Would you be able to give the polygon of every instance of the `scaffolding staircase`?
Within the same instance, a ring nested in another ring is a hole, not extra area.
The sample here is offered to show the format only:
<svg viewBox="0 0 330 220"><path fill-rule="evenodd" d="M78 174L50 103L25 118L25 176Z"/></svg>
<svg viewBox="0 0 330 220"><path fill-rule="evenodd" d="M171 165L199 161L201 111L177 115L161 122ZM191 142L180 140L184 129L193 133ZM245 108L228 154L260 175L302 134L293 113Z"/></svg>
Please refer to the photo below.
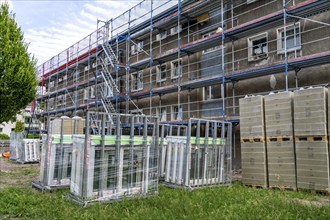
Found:
<svg viewBox="0 0 330 220"><path fill-rule="evenodd" d="M113 123L115 122L111 118L111 113L119 113L111 101L112 95L110 97L104 94L108 91L105 91L104 87L109 90L112 94L116 94L115 97L117 99L119 98L120 90L117 85L116 81L112 75L118 71L120 67L118 59L116 53L113 49L109 43L109 24L105 22L105 25L100 28L100 30L98 26L98 34L100 34L98 37L99 44L102 51L96 58L97 65L100 69L98 70L98 74L101 74L105 84L105 86L99 86L100 95L100 99L103 107L105 111L109 116L109 120ZM138 109L139 113L143 115L143 113L128 95L126 98L128 102L132 103L135 108Z"/></svg>

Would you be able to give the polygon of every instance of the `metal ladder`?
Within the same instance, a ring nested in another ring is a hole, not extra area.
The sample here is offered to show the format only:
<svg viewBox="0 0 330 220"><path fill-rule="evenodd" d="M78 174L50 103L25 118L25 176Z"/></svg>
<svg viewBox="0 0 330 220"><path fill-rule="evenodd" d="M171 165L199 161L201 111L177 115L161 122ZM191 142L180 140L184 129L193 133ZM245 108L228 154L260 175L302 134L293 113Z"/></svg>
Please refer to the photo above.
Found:
<svg viewBox="0 0 330 220"><path fill-rule="evenodd" d="M97 57L97 65L101 67L100 72L107 88L115 93L119 94L120 92L115 80L112 76L112 74L119 70L119 62L116 54L109 43L109 28L107 23L103 28L103 33L101 39L99 37L98 40L102 41L101 47L103 51L103 55L101 52ZM109 115L109 119L111 113L116 113L116 110L109 98L104 95L104 89L101 85L100 89L101 97L101 101L105 110ZM138 107L132 99L128 96L127 98L129 102L131 102L134 106L139 112L139 113L143 115L143 113ZM112 119L111 120L113 123Z"/></svg>

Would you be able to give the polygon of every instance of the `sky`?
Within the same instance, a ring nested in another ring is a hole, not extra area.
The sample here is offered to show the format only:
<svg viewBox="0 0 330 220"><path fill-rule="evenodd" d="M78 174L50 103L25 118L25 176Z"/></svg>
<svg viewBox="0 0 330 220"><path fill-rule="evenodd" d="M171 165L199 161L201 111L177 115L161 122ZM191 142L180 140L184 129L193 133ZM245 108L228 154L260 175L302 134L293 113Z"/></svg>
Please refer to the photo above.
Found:
<svg viewBox="0 0 330 220"><path fill-rule="evenodd" d="M50 1L44 0L7 0L11 10L16 14L16 21L21 28L24 34L25 42L30 43L28 51L36 57L40 66L43 63L85 37L97 29L97 19L106 20L116 17L140 2L140 0L54 0ZM0 0L1 3L6 0Z"/></svg>

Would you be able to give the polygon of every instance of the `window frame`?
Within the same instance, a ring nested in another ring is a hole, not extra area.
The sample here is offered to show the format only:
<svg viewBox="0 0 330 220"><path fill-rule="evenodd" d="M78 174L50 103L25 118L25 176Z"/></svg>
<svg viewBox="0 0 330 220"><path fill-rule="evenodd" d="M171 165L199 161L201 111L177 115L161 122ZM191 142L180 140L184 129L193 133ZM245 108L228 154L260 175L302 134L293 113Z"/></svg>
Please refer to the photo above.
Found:
<svg viewBox="0 0 330 220"><path fill-rule="evenodd" d="M171 79L176 79L180 77L178 76L182 77L183 73L182 75L183 69L183 61L181 57L179 60L177 60L171 61ZM175 67L174 69L175 63L179 63L177 64L181 63L180 70L180 74L176 75L174 75L175 71Z"/></svg>
<svg viewBox="0 0 330 220"><path fill-rule="evenodd" d="M143 110L135 109L131 110L130 109L130 114L140 115L140 117L143 113ZM143 118L139 117L135 117L134 120L134 124L139 124L144 123L140 120Z"/></svg>
<svg viewBox="0 0 330 220"><path fill-rule="evenodd" d="M142 41L140 41L135 44L131 45L131 54L134 55L139 53L143 51L144 42Z"/></svg>
<svg viewBox="0 0 330 220"><path fill-rule="evenodd" d="M157 107L156 112L157 112L157 116L158 116L160 122L164 122L167 121L167 111L166 107ZM166 118L163 118L164 117Z"/></svg>
<svg viewBox="0 0 330 220"><path fill-rule="evenodd" d="M95 85L91 85L93 86L90 86L90 98L93 99L96 97L95 94Z"/></svg>
<svg viewBox="0 0 330 220"><path fill-rule="evenodd" d="M167 72L167 68L166 64L159 64L161 65L157 65L156 68L156 82L158 83L166 81ZM165 69L164 72L165 70L165 78L162 78L162 67L166 68Z"/></svg>
<svg viewBox="0 0 330 220"><path fill-rule="evenodd" d="M167 30L163 30L165 31L160 31L159 34L156 35L156 41L160 41L166 39L167 37Z"/></svg>
<svg viewBox="0 0 330 220"><path fill-rule="evenodd" d="M89 98L89 88L85 88L83 91L83 100L88 100Z"/></svg>
<svg viewBox="0 0 330 220"><path fill-rule="evenodd" d="M178 25L177 25L171 28L170 29L170 35L172 36L177 34L181 32L182 32L182 24Z"/></svg>
<svg viewBox="0 0 330 220"><path fill-rule="evenodd" d="M107 83L104 83L103 87L104 95L106 98L110 98L113 97L113 88L110 84L108 87Z"/></svg>
<svg viewBox="0 0 330 220"><path fill-rule="evenodd" d="M289 49L287 44L287 52L291 52L301 50L301 31L300 22L297 22L286 26L286 32L289 32L287 31L298 29L298 33L296 31L296 36L293 34L294 39L297 35L299 36L299 41L297 46L297 38L295 42L296 46L290 48ZM283 28L279 28L276 30L277 36L277 54L284 54L285 52L285 48L282 47L284 47L282 37L282 33L284 33L284 28L282 27ZM287 38L288 40L288 36L286 36Z"/></svg>
<svg viewBox="0 0 330 220"><path fill-rule="evenodd" d="M50 110L54 110L55 108L55 102L54 98L50 98L48 101L48 112Z"/></svg>
<svg viewBox="0 0 330 220"><path fill-rule="evenodd" d="M212 94L213 90L212 92L213 88L213 85L209 86L207 86L203 87L202 95L202 99L203 101L207 101L214 100L213 93ZM206 91L207 89L208 87L208 91Z"/></svg>
<svg viewBox="0 0 330 220"><path fill-rule="evenodd" d="M202 52L203 55L206 54L216 51L220 49L221 49L221 45L217 45L219 46L215 46L204 50ZM209 32L205 33L202 35L202 39L206 38L217 33L217 29L215 30L213 30Z"/></svg>
<svg viewBox="0 0 330 220"><path fill-rule="evenodd" d="M249 62L254 61L262 60L266 58L268 58L269 51L269 47L268 32L264 32L250 37L247 39L248 43L248 60ZM264 52L260 54L255 54L254 56L254 47L253 42L263 39L266 38L266 52Z"/></svg>
<svg viewBox="0 0 330 220"><path fill-rule="evenodd" d="M172 121L177 120L182 120L183 113L183 109L182 105L178 106L180 105L172 105L171 108L171 119ZM180 110L181 108L181 118L179 118ZM177 108L177 112L174 111L175 108Z"/></svg>
<svg viewBox="0 0 330 220"><path fill-rule="evenodd" d="M55 86L55 81L50 81L49 83L49 87L48 85L49 89L51 88L54 88Z"/></svg>
<svg viewBox="0 0 330 220"><path fill-rule="evenodd" d="M131 74L131 91L133 92L143 90L143 71L137 71L139 72L135 72ZM135 83L134 75L137 75L136 80L137 82L136 87L136 89L134 85L135 85L134 81ZM140 77L140 83L139 85L138 80ZM140 88L139 86L140 84Z"/></svg>

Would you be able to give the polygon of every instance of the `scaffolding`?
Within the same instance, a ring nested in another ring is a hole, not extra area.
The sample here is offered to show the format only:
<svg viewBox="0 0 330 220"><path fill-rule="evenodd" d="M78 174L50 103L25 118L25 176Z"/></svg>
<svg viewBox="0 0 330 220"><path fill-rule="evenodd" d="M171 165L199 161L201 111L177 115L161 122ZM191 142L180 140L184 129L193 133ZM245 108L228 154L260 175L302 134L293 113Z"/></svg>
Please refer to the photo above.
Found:
<svg viewBox="0 0 330 220"><path fill-rule="evenodd" d="M281 89L288 90L291 85L288 81L289 71L294 71L298 83L298 72L303 68L325 64L329 62L329 51L327 47L321 47L329 42L329 37L321 34L329 30L328 18L323 18L318 15L329 8L329 1L287 1L273 0L263 4L259 3L224 1L201 0L183 1L143 1L119 16L108 21L98 21L97 30L79 42L45 63L38 68L42 86L46 85L47 93L37 98L37 102L42 102L45 109L39 116L68 115L76 114L82 116L85 109L108 112L135 113L153 115L161 115L161 111L166 111L166 121L187 121L190 117L238 119L237 101L245 94L235 92L239 81L280 73L285 74L285 86ZM277 37L271 37L266 31L275 26L279 27L276 31ZM239 40L247 37L248 45L242 45ZM317 45L317 50L310 50L311 45ZM245 7L255 14L247 13ZM303 29L302 21L308 28Z"/></svg>
<svg viewBox="0 0 330 220"><path fill-rule="evenodd" d="M41 95L36 98L36 105L41 111L34 111L38 117L87 116L87 112L96 112L88 119L96 125L101 114L106 113L114 127L117 123L116 118L109 117L114 114L131 114L157 116L163 126L178 126L180 136L192 117L210 120L222 120L233 123L233 161L238 161L238 165L234 164L234 169L239 169L241 163L237 159L240 155L235 127L240 121L238 100L248 94L265 95L272 91L291 91L301 87L330 82L328 72L330 60L329 41L330 19L327 15L330 8L330 2L326 0L273 0L269 1L197 0L166 0L162 1L144 0L120 15L107 21L97 21L97 30L38 67ZM166 162L164 153L168 143L165 137L179 134L174 132L160 135L159 158L159 176L165 177ZM95 135L101 135L100 130L95 130ZM163 127L160 132L167 129Z"/></svg>

